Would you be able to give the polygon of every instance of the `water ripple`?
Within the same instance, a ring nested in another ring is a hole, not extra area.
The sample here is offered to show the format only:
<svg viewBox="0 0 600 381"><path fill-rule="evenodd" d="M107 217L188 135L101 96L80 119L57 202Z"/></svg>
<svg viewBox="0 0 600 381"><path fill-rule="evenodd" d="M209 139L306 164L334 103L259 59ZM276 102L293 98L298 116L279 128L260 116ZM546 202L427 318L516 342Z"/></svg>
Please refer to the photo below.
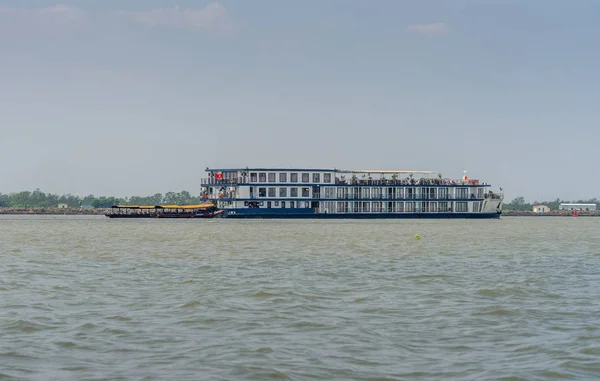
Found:
<svg viewBox="0 0 600 381"><path fill-rule="evenodd" d="M0 379L49 379L232 380L501 380L600 379L600 302L597 297L600 280L596 219L508 218L495 221L114 221L102 218L68 217L13 217L0 220L0 253L4 262L0 270Z"/></svg>

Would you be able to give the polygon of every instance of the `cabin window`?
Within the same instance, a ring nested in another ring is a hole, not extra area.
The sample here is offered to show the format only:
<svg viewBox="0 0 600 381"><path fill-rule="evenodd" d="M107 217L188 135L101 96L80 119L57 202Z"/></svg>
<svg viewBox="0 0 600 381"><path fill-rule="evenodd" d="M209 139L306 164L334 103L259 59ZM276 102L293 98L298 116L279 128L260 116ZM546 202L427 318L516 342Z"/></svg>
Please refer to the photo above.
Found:
<svg viewBox="0 0 600 381"><path fill-rule="evenodd" d="M370 202L363 202L362 204L363 210L361 211L366 212L370 212Z"/></svg>
<svg viewBox="0 0 600 381"><path fill-rule="evenodd" d="M439 188L438 191L438 198L441 199L446 199L448 195L448 189L446 188Z"/></svg>
<svg viewBox="0 0 600 381"><path fill-rule="evenodd" d="M381 210L381 203L379 202L373 202L371 207L372 212L380 212Z"/></svg>
<svg viewBox="0 0 600 381"><path fill-rule="evenodd" d="M404 203L402 202L397 202L396 205L396 211L399 212L404 212Z"/></svg>
<svg viewBox="0 0 600 381"><path fill-rule="evenodd" d="M295 202L294 201L290 201L290 208L295 208Z"/></svg>
<svg viewBox="0 0 600 381"><path fill-rule="evenodd" d="M274 206L278 207L279 205L279 201L274 201Z"/></svg>
<svg viewBox="0 0 600 381"><path fill-rule="evenodd" d="M287 188L279 188L279 197L287 197Z"/></svg>
<svg viewBox="0 0 600 381"><path fill-rule="evenodd" d="M319 183L320 181L320 173L313 173L313 183Z"/></svg>
<svg viewBox="0 0 600 381"><path fill-rule="evenodd" d="M290 182L297 183L298 181L298 173L290 173Z"/></svg>
<svg viewBox="0 0 600 381"><path fill-rule="evenodd" d="M274 173L268 173L268 182L276 182L276 174Z"/></svg>
<svg viewBox="0 0 600 381"><path fill-rule="evenodd" d="M303 198L307 198L311 196L309 194L310 190L309 188L308 188L302 188L302 196Z"/></svg>
<svg viewBox="0 0 600 381"><path fill-rule="evenodd" d="M257 196L262 197L266 197L266 188L259 188L259 193L258 191L259 195Z"/></svg>
<svg viewBox="0 0 600 381"><path fill-rule="evenodd" d="M268 197L276 197L276 188L268 188Z"/></svg>
<svg viewBox="0 0 600 381"><path fill-rule="evenodd" d="M449 211L448 207L448 203L446 202L439 202L438 207L439 212L447 212Z"/></svg>
<svg viewBox="0 0 600 381"><path fill-rule="evenodd" d="M302 173L302 182L304 183L308 183L309 181L309 174L307 173Z"/></svg>
<svg viewBox="0 0 600 381"><path fill-rule="evenodd" d="M325 173L323 176L323 182L326 183L331 183L331 174L329 173Z"/></svg>
<svg viewBox="0 0 600 381"><path fill-rule="evenodd" d="M279 176L279 181L280 183L284 183L287 182L287 173L280 173Z"/></svg>
<svg viewBox="0 0 600 381"><path fill-rule="evenodd" d="M286 208L286 202L285 201L281 201L281 208Z"/></svg>
<svg viewBox="0 0 600 381"><path fill-rule="evenodd" d="M467 212L468 210L468 203L466 202L456 202L456 212Z"/></svg>
<svg viewBox="0 0 600 381"><path fill-rule="evenodd" d="M262 183L266 182L266 173L259 173L259 182L264 182Z"/></svg>
<svg viewBox="0 0 600 381"><path fill-rule="evenodd" d="M290 188L290 197L298 197L298 188Z"/></svg>
<svg viewBox="0 0 600 381"><path fill-rule="evenodd" d="M464 199L468 198L468 189L466 188L456 188L456 198L460 199Z"/></svg>
<svg viewBox="0 0 600 381"><path fill-rule="evenodd" d="M250 176L250 182L257 182L257 173L251 173Z"/></svg>

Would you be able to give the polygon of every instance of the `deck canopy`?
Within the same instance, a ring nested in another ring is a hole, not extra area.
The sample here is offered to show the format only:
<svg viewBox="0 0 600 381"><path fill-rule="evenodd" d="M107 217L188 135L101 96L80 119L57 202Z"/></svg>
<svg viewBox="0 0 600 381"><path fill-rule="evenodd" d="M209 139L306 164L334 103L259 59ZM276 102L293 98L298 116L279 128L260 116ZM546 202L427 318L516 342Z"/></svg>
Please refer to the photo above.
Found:
<svg viewBox="0 0 600 381"><path fill-rule="evenodd" d="M370 174L368 173L378 174L376 173L385 174L433 174L437 175L439 173L435 171L412 170L379 170L373 169L375 170L338 170L338 172L343 173L365 173Z"/></svg>
<svg viewBox="0 0 600 381"><path fill-rule="evenodd" d="M115 205L111 208L124 209L147 209L145 210L154 209L205 209L214 207L214 204L210 203L202 203L204 204L188 205L162 205L148 206L126 205Z"/></svg>
<svg viewBox="0 0 600 381"><path fill-rule="evenodd" d="M393 173L402 174L421 174L425 175L432 174L438 175L438 171L420 170L384 170L380 169L366 170L362 169L352 170L333 168L324 169L312 168L284 168L280 167L266 168L267 167L251 168L206 168L206 172L226 172L249 171L257 172L260 171L266 172L270 171L277 172L326 172L349 173L375 173L395 174Z"/></svg>

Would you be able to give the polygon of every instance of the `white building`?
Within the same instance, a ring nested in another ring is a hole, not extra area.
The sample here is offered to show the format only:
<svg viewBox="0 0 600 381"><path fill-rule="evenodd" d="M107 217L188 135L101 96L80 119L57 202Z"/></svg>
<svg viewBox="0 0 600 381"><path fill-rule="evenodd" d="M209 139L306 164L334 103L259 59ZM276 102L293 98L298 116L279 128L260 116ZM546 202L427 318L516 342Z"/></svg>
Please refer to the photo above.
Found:
<svg viewBox="0 0 600 381"><path fill-rule="evenodd" d="M64 203L59 203L57 207L60 209L64 209L68 208L68 204Z"/></svg>
<svg viewBox="0 0 600 381"><path fill-rule="evenodd" d="M597 210L597 205L595 204L587 204L567 203L561 203L559 207L560 210L570 210L575 211L573 210L582 211L593 211Z"/></svg>
<svg viewBox="0 0 600 381"><path fill-rule="evenodd" d="M540 204L536 205L534 205L532 211L535 213L547 213L551 210L550 209L548 206Z"/></svg>

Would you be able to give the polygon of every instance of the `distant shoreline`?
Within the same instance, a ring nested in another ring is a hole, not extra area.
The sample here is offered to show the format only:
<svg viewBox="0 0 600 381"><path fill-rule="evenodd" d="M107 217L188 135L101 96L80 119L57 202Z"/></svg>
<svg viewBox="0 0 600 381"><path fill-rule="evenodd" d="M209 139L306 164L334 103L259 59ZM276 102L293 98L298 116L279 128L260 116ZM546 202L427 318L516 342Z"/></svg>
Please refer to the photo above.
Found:
<svg viewBox="0 0 600 381"><path fill-rule="evenodd" d="M573 211L558 210L560 211L552 211L545 213L537 213L530 211L503 211L501 216L520 217L573 217ZM600 217L600 211L578 211L577 217Z"/></svg>
<svg viewBox="0 0 600 381"><path fill-rule="evenodd" d="M103 215L109 210L101 208L0 208L0 215Z"/></svg>

